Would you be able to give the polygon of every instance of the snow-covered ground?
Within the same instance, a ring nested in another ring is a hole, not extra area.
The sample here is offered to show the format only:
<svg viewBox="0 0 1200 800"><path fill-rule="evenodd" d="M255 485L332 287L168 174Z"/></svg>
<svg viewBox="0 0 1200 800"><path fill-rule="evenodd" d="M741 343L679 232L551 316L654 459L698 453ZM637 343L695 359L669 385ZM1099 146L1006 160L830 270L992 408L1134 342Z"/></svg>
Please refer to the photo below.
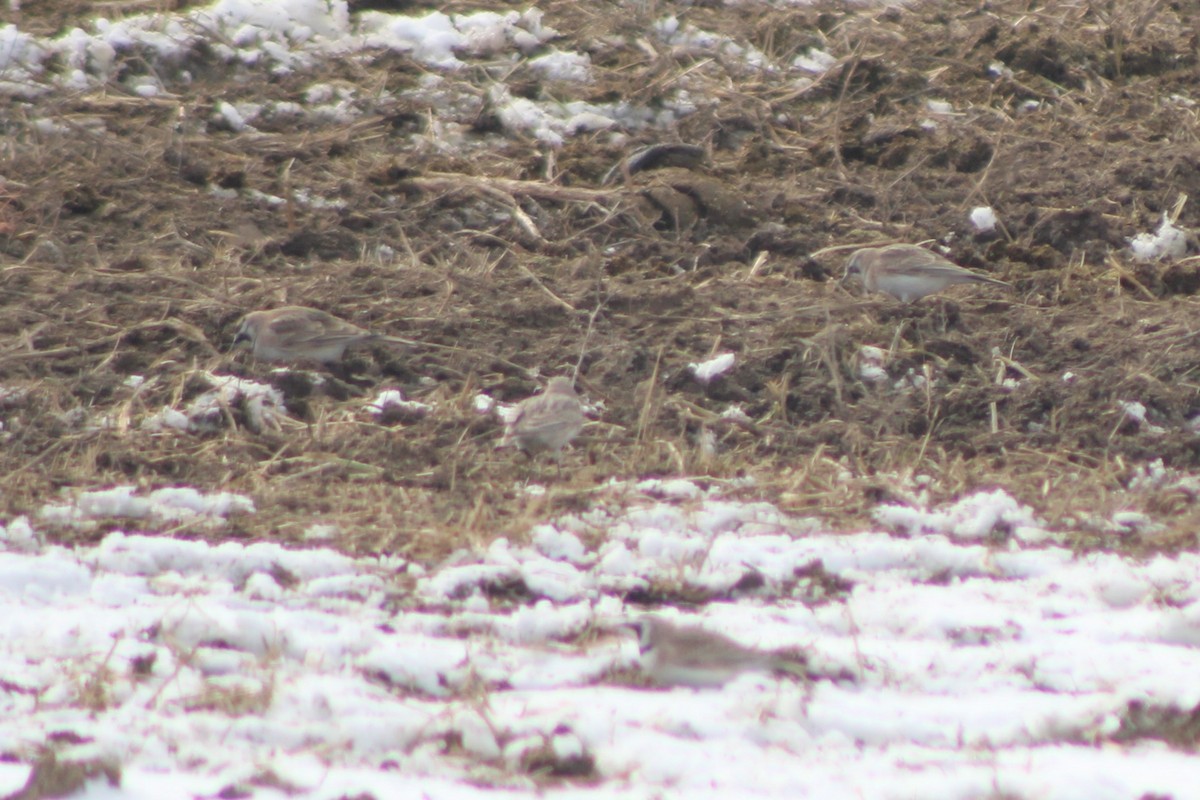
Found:
<svg viewBox="0 0 1200 800"><path fill-rule="evenodd" d="M1139 561L1110 554L1075 555L1028 510L1001 491L973 495L947 507L881 507L875 531L848 535L682 480L611 485L596 492L588 512L542 520L523 544L502 540L428 568L396 558L353 559L327 548L208 542L171 536L218 534L230 515L257 513L251 498L184 487L96 489L49 501L35 517L6 520L0 541L0 796L56 782L76 763L88 798L303 797L550 797L1117 798L1200 796L1200 761L1151 737L1188 720L1200 703L1200 557L1190 554ZM431 127L432 147L451 147L482 98L454 81L465 58L493 59L500 77L519 64L552 81L588 82L590 56L560 49L537 11L351 15L341 0L221 0L182 12L93 21L53 41L0 27L0 93L12 99L90 90L114 83L148 103L169 93L201 41L230 63L278 75L324 58L355 58L385 47L408 53L430 71L410 89L445 114ZM653 597L674 600L657 613L704 626L758 649L803 649L818 676L809 684L750 673L719 689L649 688L638 677L636 643L619 625L644 612ZM507 134L532 136L551 147L577 132L666 124L706 101L689 87L708 65L700 62L658 108L516 98L498 77L487 98ZM819 50L778 65L756 50L663 15L645 31L657 46L777 73L800 88L837 62ZM197 128L251 130L260 119L303 114L338 122L356 118L363 89L314 83L301 103L220 101ZM207 431L234 393L255 392L250 424L276 430L289 420L278 395L214 374L212 392L142 420L147 430ZM74 549L51 544L56 528L89 530L115 517L129 530ZM735 365L731 353L692 365L696 380L714 380ZM1153 521L1130 514L1111 527L1153 533ZM117 69L118 56L138 52L154 70ZM864 376L885 374L879 351L863 355ZM44 136L69 130L48 117L28 120ZM399 395L380 395L370 413L405 402ZM334 535L314 519L309 542Z"/></svg>
<svg viewBox="0 0 1200 800"><path fill-rule="evenodd" d="M43 544L43 532L60 525L84 525L89 513L167 520L191 513L217 526L226 514L254 514L253 504L226 496L162 491L144 496L126 488L76 495L5 528L0 573L0 795L25 785L40 749L54 743L59 763L96 764L87 797L190 798L199 796L426 797L520 796L536 789L555 797L983 797L1128 798L1146 795L1195 796L1200 762L1153 739L1117 744L1136 710L1147 718L1200 705L1200 557L1190 554L1139 563L1112 555L1074 556L1004 492L978 493L946 508L884 507L880 531L838 536L763 503L740 502L683 480L607 486L589 511L537 524L525 546L499 539L484 552L463 551L431 571L397 558L353 559L332 551L112 533L97 546L71 549ZM760 649L803 649L817 677L809 684L749 673L719 689L649 688L638 678L636 642L619 624L646 611L628 600L659 594L715 599L693 611L658 609Z"/></svg>
<svg viewBox="0 0 1200 800"><path fill-rule="evenodd" d="M172 85L193 81L189 59L214 55L228 64L245 66L266 76L292 74L324 59L369 58L378 51L402 52L430 71L404 93L427 102L438 117L429 146L440 149L459 146L469 118L479 113L485 100L478 90L455 79L469 60L490 60L496 70L485 99L507 134L532 137L553 147L582 132L613 130L615 134L673 122L698 106L684 82L668 101L653 108L624 101L593 103L580 100L533 100L513 95L504 79L519 64L542 80L583 86L593 79L590 55L557 48L558 31L543 23L543 12L535 7L504 12L484 11L450 14L431 10L410 15L366 11L351 17L345 0L219 0L178 13L151 13L87 21L61 37L45 38L26 34L14 25L0 26L0 96L31 99L56 91L85 91L118 82L123 90L148 101L170 95ZM212 117L200 124L215 130L253 131L256 122L307 117L346 123L361 115L364 103L377 109L393 99L387 92L370 94L354 86L314 83L299 100L268 99L215 102ZM837 63L829 54L811 49L790 64L772 64L762 52L666 15L645 18L655 45L679 54L720 59L726 68L781 73L798 89L811 85L815 76ZM44 135L71 131L51 117L32 121ZM153 69L129 69L123 59L140 58ZM596 41L592 48L616 48L626 42Z"/></svg>

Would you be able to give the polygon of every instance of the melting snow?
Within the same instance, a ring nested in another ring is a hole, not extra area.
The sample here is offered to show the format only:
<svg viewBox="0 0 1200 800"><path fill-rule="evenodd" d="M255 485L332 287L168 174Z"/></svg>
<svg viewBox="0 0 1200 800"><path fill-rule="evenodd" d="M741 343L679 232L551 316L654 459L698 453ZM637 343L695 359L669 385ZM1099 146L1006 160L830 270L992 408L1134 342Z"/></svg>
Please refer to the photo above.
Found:
<svg viewBox="0 0 1200 800"><path fill-rule="evenodd" d="M998 219L993 208L986 206L980 206L972 209L969 216L971 222L977 231L985 233L993 231L998 223Z"/></svg>
<svg viewBox="0 0 1200 800"><path fill-rule="evenodd" d="M189 58L208 49L220 59L284 76L324 58L346 58L365 50L388 49L405 53L424 67L450 74L467 66L467 59L518 60L527 55L527 68L553 82L588 83L592 77L591 54L559 50L549 44L559 33L543 24L540 9L454 14L432 11L410 16L368 9L352 16L345 0L219 0L211 5L172 13L130 14L116 21L100 17L55 39L31 36L10 25L0 29L0 51L4 56L0 95L34 97L59 87L82 92L117 78L134 94L153 99L167 88L159 81L190 80ZM651 108L622 101L598 104L577 101L533 100L516 96L499 80L492 87L490 101L501 124L509 133L528 134L555 147L572 135L621 125L629 130L670 123L696 110L698 104L683 87ZM299 118L306 114L348 122L362 113L353 106L356 90L317 85L304 94L307 107L292 102L250 107L218 101L209 122L234 131L249 131L260 116ZM677 54L719 58L724 65L748 71L781 69L755 48L666 16L653 25L654 34ZM406 94L451 117L478 115L481 98L430 73ZM799 72L821 73L836 65L836 58L812 49L789 67ZM122 74L117 65L132 52L155 68L156 75ZM61 128L52 119L35 122L48 132ZM453 136L438 136L436 146L445 148Z"/></svg>
<svg viewBox="0 0 1200 800"><path fill-rule="evenodd" d="M702 362L689 364L688 369L697 382L706 385L728 372L734 367L736 360L736 355L732 353L726 353L714 357Z"/></svg>
<svg viewBox="0 0 1200 800"><path fill-rule="evenodd" d="M60 761L111 764L114 786L101 771L80 794L117 798L274 797L627 797L894 798L1192 796L1200 779L1196 758L1151 740L1115 743L1132 709L1193 715L1200 702L1200 557L1192 553L1135 560L1110 554L1074 555L1029 510L1001 490L977 493L938 508L919 502L876 509L877 531L836 535L767 503L736 500L687 480L652 480L599 492L586 510L533 523L527 540L499 540L428 569L400 558L354 558L313 544L342 534L317 518L299 537L311 546L183 540L147 532L180 525L219 528L233 515L256 513L251 498L223 492L125 486L77 492L0 526L0 762L0 795L18 793L42 749L53 745ZM21 98L57 90L90 91L119 79L132 94L153 99L181 79L192 51L207 47L224 60L283 76L319 58L347 59L375 47L406 53L430 72L408 91L434 108L473 118L483 100L457 88L453 76L472 58L521 64L550 81L589 82L592 55L558 50L539 10L404 15L365 10L351 18L345 0L219 0L208 6L94 21L51 40L0 27L0 94ZM638 647L616 624L643 610L631 599L658 595L712 600L680 617L759 648L804 648L820 678L808 685L748 674L719 690L645 690L632 681ZM497 81L490 97L502 126L555 145L578 132L669 123L709 100L683 86L651 109L620 102L530 101ZM152 430L202 432L221 428L236 408L248 424L269 431L288 421L282 398L274 388L229 376L206 375L211 388L181 409L165 408L142 423ZM782 67L755 48L666 16L649 33L673 52L743 70L822 72L838 61L813 49ZM341 122L356 118L357 88L312 83L300 103L216 103L209 122L236 130L308 113ZM1137 258L1180 257L1187 234L1164 219L1157 232L1129 241ZM140 527L71 548L47 544L43 531L63 527L94 531L113 519ZM1137 483L1195 492L1194 479L1150 465ZM864 347L859 362L863 380L886 381L885 353ZM1114 537L1155 527L1143 513L1120 512L1111 519ZM733 353L690 366L702 383L734 368ZM548 786L538 775L571 763L589 780ZM455 122L433 119L430 147L454 145ZM1118 412L1150 432L1141 404L1129 402ZM127 74L117 67L134 54L156 75ZM75 131L54 119L30 122L48 136ZM476 411L502 415L504 407L480 395ZM0 389L0 404L19 402L24 390ZM989 211L975 208L970 219L982 231ZM953 107L935 99L928 110L947 115Z"/></svg>
<svg viewBox="0 0 1200 800"><path fill-rule="evenodd" d="M1165 212L1159 226L1154 234L1140 233L1128 240L1134 256L1138 261L1154 261L1166 259L1179 259L1187 254L1188 235L1186 231L1173 225Z"/></svg>
<svg viewBox="0 0 1200 800"><path fill-rule="evenodd" d="M36 527L87 513L133 516L251 512L247 499L170 489L141 495L126 487L83 495L37 518L7 524L0 553L0 748L30 755L52 738L80 741L59 756L120 765L120 785L105 790L110 797L278 796L260 776L274 775L302 797L391 796L494 797L532 791L534 764L583 764L596 781L539 791L548 796L930 797L986 796L1130 797L1148 793L1188 796L1200 775L1195 759L1154 742L1103 747L1132 708L1192 710L1200 703L1194 676L1200 667L1200 556L1191 553L1139 562L1108 554L1075 556L1003 491L978 493L941 508L883 507L876 519L908 538L880 533L832 534L765 503L735 501L683 479L612 488L589 509L534 525L527 545L500 539L481 551L463 551L430 572L397 558L356 559L328 550L111 533L93 548L42 545ZM649 690L628 684L638 648L616 625L641 610L620 597L652 587L719 599L696 612L673 614L758 648L804 648L820 678L809 686L753 673L716 690ZM14 792L27 780L31 757L0 768L0 792Z"/></svg>

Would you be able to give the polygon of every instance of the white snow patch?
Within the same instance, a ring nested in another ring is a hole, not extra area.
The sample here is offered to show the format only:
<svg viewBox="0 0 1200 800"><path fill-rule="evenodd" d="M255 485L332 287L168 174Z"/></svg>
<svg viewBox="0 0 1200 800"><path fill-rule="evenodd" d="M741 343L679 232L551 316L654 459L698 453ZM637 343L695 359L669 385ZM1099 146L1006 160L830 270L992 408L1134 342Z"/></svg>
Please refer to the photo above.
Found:
<svg viewBox="0 0 1200 800"><path fill-rule="evenodd" d="M994 210L990 207L986 206L980 206L972 209L969 216L971 222L977 231L984 233L993 231L996 227L998 220Z"/></svg>
<svg viewBox="0 0 1200 800"><path fill-rule="evenodd" d="M166 408L143 419L140 426L143 430L158 431L173 429L192 433L213 432L226 426L230 408L240 408L245 414L247 423L254 431L278 430L288 417L282 394L272 386L232 376L204 373L200 376L207 381L213 388L193 399L183 411Z"/></svg>
<svg viewBox="0 0 1200 800"><path fill-rule="evenodd" d="M1011 80L1015 74L1012 69L999 60L995 60L989 63L988 70L988 74L994 77L999 78L1007 79Z"/></svg>
<svg viewBox="0 0 1200 800"><path fill-rule="evenodd" d="M374 11L363 12L358 17L358 28L368 47L386 47L408 53L416 60L430 67L454 70L465 65L458 54L467 54L478 57L492 55L512 47L522 51L529 51L557 35L556 31L541 24L542 11L528 8L525 12L511 11L504 13L484 11L451 16L436 10L420 17L409 17Z"/></svg>
<svg viewBox="0 0 1200 800"><path fill-rule="evenodd" d="M825 51L814 48L808 48L805 53L795 57L792 62L792 66L803 71L815 73L824 73L837 64L837 58Z"/></svg>
<svg viewBox="0 0 1200 800"><path fill-rule="evenodd" d="M1164 211L1159 227L1154 234L1141 233L1127 239L1135 259L1142 261L1177 260L1187 255L1188 233L1172 224Z"/></svg>
<svg viewBox="0 0 1200 800"><path fill-rule="evenodd" d="M137 496L138 488L126 485L103 490L81 491L66 503L45 504L38 513L38 519L46 524L90 530L95 528L98 520L117 517L186 523L197 522L209 527L221 525L231 514L255 512L255 505L249 498L229 492L204 493L192 487L168 487L155 490L144 496Z"/></svg>
<svg viewBox="0 0 1200 800"><path fill-rule="evenodd" d="M244 116L234 105L224 101L218 101L215 111L216 116L223 120L228 125L229 129L235 132L241 132L249 128Z"/></svg>
<svg viewBox="0 0 1200 800"><path fill-rule="evenodd" d="M997 533L1016 536L1027 540L1039 540L1045 536L1031 509L1021 505L1003 490L997 490L972 494L941 510L930 511L899 505L887 505L877 508L873 515L875 520L888 528L908 534L944 534L958 539L975 540Z"/></svg>
<svg viewBox="0 0 1200 800"><path fill-rule="evenodd" d="M859 347L858 360L858 373L860 380L869 383L883 383L890 379L885 367L887 360L887 353L883 349L869 345L864 345Z"/></svg>
<svg viewBox="0 0 1200 800"><path fill-rule="evenodd" d="M732 353L724 353L702 362L696 362L688 364L688 369L698 383L706 385L732 370L736 362L736 355Z"/></svg>
<svg viewBox="0 0 1200 800"><path fill-rule="evenodd" d="M773 69L764 53L752 46L740 44L729 38L700 29L690 23L681 23L677 17L672 15L652 23L651 30L661 41L669 46L675 54L683 56L720 56L725 63L742 65L747 71Z"/></svg>
<svg viewBox="0 0 1200 800"><path fill-rule="evenodd" d="M379 392L374 399L363 405L364 409L378 418L390 412L399 412L414 418L423 418L433 411L433 406L422 402L405 400L402 392L397 389L384 389Z"/></svg>
<svg viewBox="0 0 1200 800"><path fill-rule="evenodd" d="M1126 419L1134 424L1139 430L1151 435L1161 435L1166 432L1162 427L1147 423L1147 408L1139 401L1118 401L1118 405Z"/></svg>
<svg viewBox="0 0 1200 800"><path fill-rule="evenodd" d="M721 419L735 422L743 424L752 424L753 420L749 416L740 404L733 404L725 409L720 416Z"/></svg>
<svg viewBox="0 0 1200 800"><path fill-rule="evenodd" d="M591 80L591 61L587 55L560 51L555 49L550 52L532 59L527 63L531 69L549 80L578 82L583 83Z"/></svg>

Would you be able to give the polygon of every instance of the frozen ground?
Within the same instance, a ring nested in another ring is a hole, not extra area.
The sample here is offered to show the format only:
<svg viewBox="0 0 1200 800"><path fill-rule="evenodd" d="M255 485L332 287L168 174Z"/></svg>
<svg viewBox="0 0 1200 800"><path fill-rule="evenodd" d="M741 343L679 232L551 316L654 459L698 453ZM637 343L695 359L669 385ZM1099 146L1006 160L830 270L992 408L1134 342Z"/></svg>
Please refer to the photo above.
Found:
<svg viewBox="0 0 1200 800"><path fill-rule="evenodd" d="M53 742L59 765L81 764L88 797L189 798L201 796L454 797L542 794L558 797L997 797L1114 798L1195 795L1200 762L1148 736L1166 735L1200 703L1199 557L1190 554L1140 563L1110 555L1075 557L1003 492L977 494L944 509L882 508L881 524L910 531L832 535L763 503L733 502L684 480L604 489L590 511L537 525L526 548L502 540L428 571L397 559L351 559L334 552L111 533L98 546L73 550L41 544L41 527L86 524L86 511L161 519L192 513L218 525L224 513L255 513L245 500L186 492L142 496L126 488L94 493L48 507L42 519L9 523L0 555L0 753L0 794L25 786L40 751ZM803 648L818 676L810 685L753 674L714 690L650 689L637 677L637 645L614 624L637 615L653 595L715 599L697 613L664 609L759 648Z"/></svg>
<svg viewBox="0 0 1200 800"><path fill-rule="evenodd" d="M257 515L256 497L184 487L99 487L47 501L35 516L5 520L0 546L0 796L120 798L584 797L1123 798L1200 796L1195 717L1200 704L1200 557L1193 553L1143 559L1066 549L1072 532L1049 528L1003 491L973 494L950 506L882 505L873 531L845 535L694 481L616 483L594 490L585 512L547 516L529 530L528 545L501 540L430 567L394 558L352 559L320 543L340 532L314 516L302 549L269 544L216 543L231 517ZM555 146L581 132L666 126L705 103L682 82L654 109L625 102L560 102L516 96L504 82L510 66L523 66L554 82L588 82L590 55L559 46L537 11L350 15L345 2L224 0L179 12L92 22L53 40L0 28L0 92L16 99L96 91L152 104L191 79L189 53L211 46L219 57L278 78L317 60L394 49L430 70L411 91L454 113L429 122L427 147L445 152L468 146L462 119L487 104L505 134ZM638 676L636 644L618 624L650 609L722 632L752 647L804 650L814 667L811 684L751 674L715 690L652 689ZM820 49L784 63L664 13L642 33L657 48L776 78L799 95L836 62ZM367 89L348 82L312 84L301 102L214 101L210 116L181 120L186 132L253 132L306 116L349 123ZM248 382L211 374L212 390L175 407L147 409L136 429L185 436L219 432L237 392L255 402L242 408L254 433L298 427L274 393L247 394ZM1087 523L1107 537L1154 536L1161 521L1133 511ZM1153 260L1178 250L1178 229L1166 218L1157 232L1131 242L1138 257ZM453 79L467 58L495 60L487 99ZM724 351L691 363L696 382L717 381L742 359ZM55 532L110 530L116 518L126 531L69 549ZM862 357L862 380L890 386L881 348ZM1149 470L1144 480L1196 496L1195 478ZM297 191L294 196L254 195L264 203L317 206L337 201ZM29 117L40 136L73 131L52 115ZM1132 399L1120 412L1153 436L1145 405ZM369 408L376 415L393 406L418 415L398 394L379 394ZM106 430L132 424L118 416L87 423ZM128 69L131 52L154 68Z"/></svg>
<svg viewBox="0 0 1200 800"><path fill-rule="evenodd" d="M203 49L228 63L260 69L276 77L292 74L321 59L355 58L390 48L431 70L412 94L427 98L440 115L452 117L481 106L479 94L453 82L452 75L467 65L460 57L495 58L514 67L535 50L544 50L527 61L530 71L552 82L585 83L592 79L590 56L548 45L559 33L542 23L543 13L535 7L501 13L486 11L450 14L432 10L409 15L367 11L351 17L345 0L222 0L175 14L131 14L113 22L101 17L54 38L32 36L11 25L0 28L0 96L34 99L56 91L83 91L118 82L123 90L149 101L168 92L159 76L189 84L193 77L187 68L189 57ZM619 126L626 131L667 124L696 110L697 102L682 90L660 109L623 101L608 103L536 101L514 95L503 80L496 79L487 91L488 100L505 132L556 146L572 135ZM784 71L800 89L835 62L828 54L813 50L793 64L770 64L760 52L664 15L650 21L649 36L680 54L727 59L747 72L764 69ZM304 102L215 102L210 130L254 131L256 122L296 121L305 116L349 122L360 116L358 88L314 83L305 93ZM463 126L439 120L431 147L450 150L462 145ZM157 68L148 75L125 71L117 55L140 52ZM46 135L68 131L52 118L39 120L36 127ZM300 202L322 202L321 198L297 197Z"/></svg>

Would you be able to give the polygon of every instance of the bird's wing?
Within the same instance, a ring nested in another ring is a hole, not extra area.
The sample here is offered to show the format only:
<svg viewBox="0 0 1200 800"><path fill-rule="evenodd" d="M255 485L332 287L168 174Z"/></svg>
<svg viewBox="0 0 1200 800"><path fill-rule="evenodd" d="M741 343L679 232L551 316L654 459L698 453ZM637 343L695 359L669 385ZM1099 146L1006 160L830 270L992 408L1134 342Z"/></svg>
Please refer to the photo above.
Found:
<svg viewBox="0 0 1200 800"><path fill-rule="evenodd" d="M893 250L888 256L887 271L897 276L937 278L949 281L975 281L993 283L1008 286L1004 282L982 275L957 265L934 252L918 247Z"/></svg>
<svg viewBox="0 0 1200 800"><path fill-rule="evenodd" d="M900 275L924 275L937 274L942 271L957 272L966 272L966 271L938 254L924 248L915 246L886 248L884 259L881 262L887 272Z"/></svg>
<svg viewBox="0 0 1200 800"><path fill-rule="evenodd" d="M297 343L321 341L329 342L355 339L370 335L366 331L325 312L314 309L298 308L273 318L270 325L274 333L283 339Z"/></svg>
<svg viewBox="0 0 1200 800"><path fill-rule="evenodd" d="M921 269L914 269L910 274L914 276L922 275L930 277L936 277L951 282L979 282L990 283L1005 286L1011 286L1006 283L946 262L946 264L934 264Z"/></svg>
<svg viewBox="0 0 1200 800"><path fill-rule="evenodd" d="M541 396L537 402L523 406L512 424L514 430L521 433L531 433L559 428L582 426L583 416L578 400L572 397L556 396Z"/></svg>
<svg viewBox="0 0 1200 800"><path fill-rule="evenodd" d="M676 660L685 665L717 667L743 667L755 661L760 654L756 651L743 647L728 637L702 630L685 629L674 630L672 637L672 646Z"/></svg>

